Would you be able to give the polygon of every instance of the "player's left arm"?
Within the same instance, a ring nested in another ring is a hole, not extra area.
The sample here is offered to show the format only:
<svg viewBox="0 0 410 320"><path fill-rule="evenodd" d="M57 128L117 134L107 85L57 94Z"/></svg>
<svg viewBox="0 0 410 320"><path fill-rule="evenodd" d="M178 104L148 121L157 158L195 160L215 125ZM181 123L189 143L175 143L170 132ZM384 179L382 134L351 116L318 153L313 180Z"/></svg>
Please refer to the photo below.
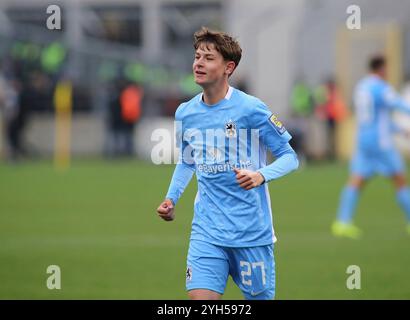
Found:
<svg viewBox="0 0 410 320"><path fill-rule="evenodd" d="M237 181L241 187L247 190L251 189L271 180L277 179L285 175L298 168L299 164L296 153L290 145L289 143L291 136L287 131L283 125L277 118L263 103L259 103L253 111L251 118L259 132L259 136L260 140L272 153L275 156L276 160L270 164L256 171L246 170L235 170Z"/></svg>
<svg viewBox="0 0 410 320"><path fill-rule="evenodd" d="M386 87L383 91L383 99L388 108L410 114L410 104L405 101L391 86L386 86Z"/></svg>
<svg viewBox="0 0 410 320"><path fill-rule="evenodd" d="M262 168L256 171L235 169L237 181L242 188L249 190L258 186L266 182L277 179L285 175L298 168L299 164L296 153L290 145L291 144L287 143L274 152L276 160L269 165Z"/></svg>
<svg viewBox="0 0 410 320"><path fill-rule="evenodd" d="M262 168L257 171L262 174L264 178L265 182L269 182L273 180L277 179L295 170L299 167L299 163L296 152L295 152L288 142L279 148L275 150L271 150L272 154L275 156L276 160L269 165Z"/></svg>

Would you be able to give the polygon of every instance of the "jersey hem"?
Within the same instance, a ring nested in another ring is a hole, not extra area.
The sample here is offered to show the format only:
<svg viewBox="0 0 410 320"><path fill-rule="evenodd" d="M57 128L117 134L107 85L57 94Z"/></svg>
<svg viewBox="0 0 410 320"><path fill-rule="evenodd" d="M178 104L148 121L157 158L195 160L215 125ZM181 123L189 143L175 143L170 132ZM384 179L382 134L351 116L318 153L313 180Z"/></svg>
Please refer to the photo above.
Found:
<svg viewBox="0 0 410 320"><path fill-rule="evenodd" d="M256 243L250 243L246 242L237 244L231 244L228 242L222 242L207 238L198 238L194 236L194 237L190 236L190 241L193 240L206 242L214 245L222 247L235 248L247 248L264 246L271 245L275 243L276 243L276 237L274 238L275 240L255 242Z"/></svg>

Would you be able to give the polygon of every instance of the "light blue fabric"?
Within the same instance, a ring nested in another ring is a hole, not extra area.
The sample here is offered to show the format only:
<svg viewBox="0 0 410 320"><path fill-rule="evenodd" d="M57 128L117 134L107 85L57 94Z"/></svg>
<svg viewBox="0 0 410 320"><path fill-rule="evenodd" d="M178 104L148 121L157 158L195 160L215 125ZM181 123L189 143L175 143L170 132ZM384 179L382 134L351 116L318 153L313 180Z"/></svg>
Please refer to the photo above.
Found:
<svg viewBox="0 0 410 320"><path fill-rule="evenodd" d="M288 143L291 137L283 125L260 100L231 87L226 97L216 104L211 106L204 103L200 94L178 108L175 117L179 123L177 137L180 147L180 159L173 176L167 196L176 203L191 178L190 168L195 169L198 185L198 191L195 199L191 238L229 247L245 247L267 245L276 240L273 230L269 193L267 183L250 190L242 189L237 182L234 168L244 169L261 172L267 182L285 175L298 167L298 161L295 153ZM266 167L266 154L268 150L276 157L276 161Z"/></svg>
<svg viewBox="0 0 410 320"><path fill-rule="evenodd" d="M379 77L375 75L369 75L360 81L355 89L354 100L357 118L357 143L356 150L351 162L351 173L366 178L368 178L375 174L381 174L387 176L404 173L405 167L402 158L394 146L393 138L393 134L401 130L393 121L391 115L391 110L396 110L410 114L410 107L394 90L389 84Z"/></svg>
<svg viewBox="0 0 410 320"><path fill-rule="evenodd" d="M392 135L398 128L391 118L391 111L396 110L410 114L410 107L394 90L389 84L379 77L374 75L369 75L359 82L355 89L354 98L354 103L356 111L357 121L357 149L371 154L372 153L394 149Z"/></svg>
<svg viewBox="0 0 410 320"><path fill-rule="evenodd" d="M265 246L246 248L235 248L218 246L210 243L197 240L192 240L189 247L187 260L186 279L186 290L201 289L205 289L214 291L223 294L227 283L229 274L241 290L245 298L249 300L270 300L274 298L275 294L275 265L273 249L273 244Z"/></svg>
<svg viewBox="0 0 410 320"><path fill-rule="evenodd" d="M340 221L344 223L351 223L354 215L358 200L359 193L358 189L351 186L346 186L343 191L341 195L340 203L338 211L338 221Z"/></svg>

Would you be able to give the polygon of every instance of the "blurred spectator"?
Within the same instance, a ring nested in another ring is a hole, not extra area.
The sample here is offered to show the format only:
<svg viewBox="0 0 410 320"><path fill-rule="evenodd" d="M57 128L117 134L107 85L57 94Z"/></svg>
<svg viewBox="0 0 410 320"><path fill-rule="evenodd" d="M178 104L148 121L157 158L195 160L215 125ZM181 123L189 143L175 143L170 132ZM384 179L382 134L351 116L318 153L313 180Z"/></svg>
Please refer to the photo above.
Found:
<svg viewBox="0 0 410 320"><path fill-rule="evenodd" d="M292 89L290 98L291 114L291 118L288 122L287 126L289 131L292 135L291 145L297 153L302 164L306 159L306 153L305 138L307 130L307 118L312 114L313 108L313 98L311 90L308 86L303 80L298 79Z"/></svg>
<svg viewBox="0 0 410 320"><path fill-rule="evenodd" d="M315 111L317 116L322 120L326 121L329 140L328 157L330 160L334 160L336 155L336 125L346 119L348 115L348 110L345 103L342 98L337 85L334 79L330 78L326 83L318 88L315 93L315 97L316 107Z"/></svg>
<svg viewBox="0 0 410 320"><path fill-rule="evenodd" d="M17 160L25 154L25 148L23 147L22 136L23 130L25 126L27 117L27 105L21 104L21 84L17 79L7 80L3 78L2 84L3 98L3 112L5 132L7 144L7 150L6 152L8 160L13 162Z"/></svg>
<svg viewBox="0 0 410 320"><path fill-rule="evenodd" d="M121 79L111 88L109 103L109 127L108 150L108 156L132 156L134 153L134 132L135 126L141 115L142 109L143 89L140 85Z"/></svg>
<svg viewBox="0 0 410 320"><path fill-rule="evenodd" d="M311 115L313 110L313 98L311 90L306 83L302 80L298 80L295 84L292 90L291 97L291 106L293 115L300 117L305 117Z"/></svg>
<svg viewBox="0 0 410 320"><path fill-rule="evenodd" d="M0 71L0 159L3 157L5 152L4 147L4 143L5 125L6 125L4 117L5 107L5 100L6 86L6 82L3 75L1 68Z"/></svg>

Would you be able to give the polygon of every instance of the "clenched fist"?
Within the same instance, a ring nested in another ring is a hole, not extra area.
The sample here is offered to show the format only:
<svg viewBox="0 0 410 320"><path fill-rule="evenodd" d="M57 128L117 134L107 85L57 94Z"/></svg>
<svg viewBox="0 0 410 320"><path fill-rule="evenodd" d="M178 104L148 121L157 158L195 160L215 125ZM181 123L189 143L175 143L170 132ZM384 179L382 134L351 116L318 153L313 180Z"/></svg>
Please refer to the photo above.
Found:
<svg viewBox="0 0 410 320"><path fill-rule="evenodd" d="M160 205L157 209L158 216L162 218L163 220L167 221L171 221L175 219L174 208L174 206L171 200L169 199L165 199Z"/></svg>
<svg viewBox="0 0 410 320"><path fill-rule="evenodd" d="M258 186L262 184L265 180L263 176L259 173L260 172L234 168L234 173L235 171L237 181L241 187L247 190L249 190Z"/></svg>

